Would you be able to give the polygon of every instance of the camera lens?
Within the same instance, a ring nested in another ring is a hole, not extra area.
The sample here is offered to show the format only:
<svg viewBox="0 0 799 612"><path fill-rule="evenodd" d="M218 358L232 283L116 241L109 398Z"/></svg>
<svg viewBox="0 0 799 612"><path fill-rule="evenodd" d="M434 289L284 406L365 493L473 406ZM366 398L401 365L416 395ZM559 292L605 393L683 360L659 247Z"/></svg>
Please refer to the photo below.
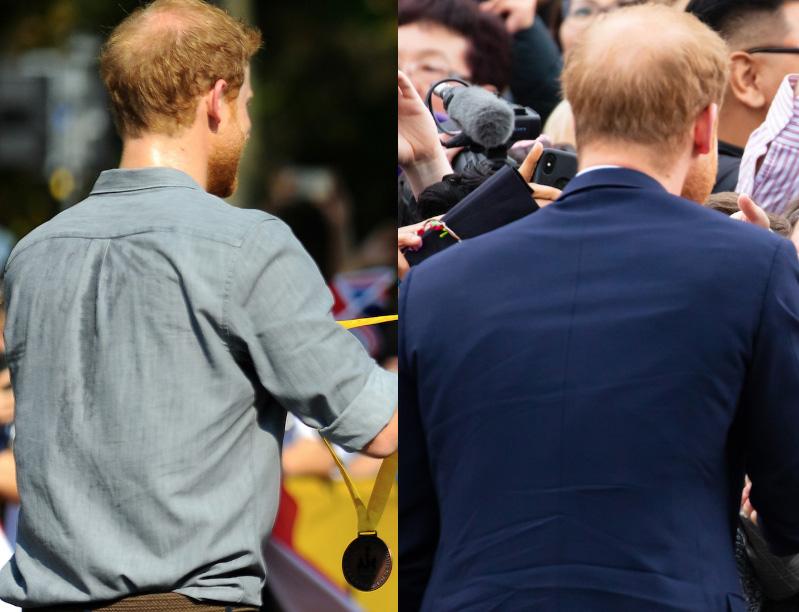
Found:
<svg viewBox="0 0 799 612"><path fill-rule="evenodd" d="M550 174L553 172L555 164L555 157L550 154L545 156L543 162L544 160L544 174Z"/></svg>

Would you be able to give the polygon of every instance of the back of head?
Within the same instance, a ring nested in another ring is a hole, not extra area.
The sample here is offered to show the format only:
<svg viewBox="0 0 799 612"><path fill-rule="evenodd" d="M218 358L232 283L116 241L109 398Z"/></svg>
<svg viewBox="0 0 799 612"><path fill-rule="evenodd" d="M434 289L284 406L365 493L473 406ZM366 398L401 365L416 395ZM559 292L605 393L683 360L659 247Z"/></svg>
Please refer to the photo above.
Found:
<svg viewBox="0 0 799 612"><path fill-rule="evenodd" d="M643 145L661 160L674 159L688 142L692 126L701 112L713 103L720 104L726 83L728 58L725 44L717 35L692 15L661 5L641 5L618 10L595 22L567 56L562 80L565 97L572 107L578 149L590 143Z"/></svg>
<svg viewBox="0 0 799 612"><path fill-rule="evenodd" d="M224 79L228 83L227 96L235 98L244 81L247 64L261 44L261 36L258 31L233 18L224 11L201 0L157 0L134 11L115 28L102 49L100 60L101 75L109 94L117 129L122 137L137 137L145 133L160 133L172 135L193 123L198 96L210 90L218 79Z"/></svg>
<svg viewBox="0 0 799 612"><path fill-rule="evenodd" d="M739 50L772 39L779 39L787 33L787 26L780 11L786 0L691 0L686 7L686 11L694 15L709 27L720 34L732 50Z"/></svg>
<svg viewBox="0 0 799 612"><path fill-rule="evenodd" d="M476 84L496 86L500 91L509 84L511 65L511 44L510 37L501 19L495 15L481 11L473 0L398 0L398 26L427 23L441 26L464 37L469 43L466 60L471 70L471 81Z"/></svg>

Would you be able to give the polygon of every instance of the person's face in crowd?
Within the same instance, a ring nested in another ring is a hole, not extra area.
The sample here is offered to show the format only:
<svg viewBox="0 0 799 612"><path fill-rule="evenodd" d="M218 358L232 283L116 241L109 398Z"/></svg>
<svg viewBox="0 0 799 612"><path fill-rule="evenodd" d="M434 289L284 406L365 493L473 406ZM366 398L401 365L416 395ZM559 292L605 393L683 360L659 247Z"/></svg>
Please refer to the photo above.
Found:
<svg viewBox="0 0 799 612"><path fill-rule="evenodd" d="M229 120L220 124L220 128L212 141L208 160L207 177L207 188L208 192L223 198L229 197L235 192L238 182L238 173L241 156L246 142L250 135L251 123L249 115L248 106L253 96L250 79L250 70L248 66L245 73L245 79L236 99L228 102Z"/></svg>
<svg viewBox="0 0 799 612"><path fill-rule="evenodd" d="M799 52L795 53L755 53L750 55L758 65L759 88L767 109L775 96L785 76L792 73L799 73ZM794 1L783 4L782 11L788 30L788 34L779 41L767 40L752 46L767 47L778 47L791 48L799 50L799 2Z"/></svg>
<svg viewBox="0 0 799 612"><path fill-rule="evenodd" d="M642 0L572 0L568 5L568 11L565 15L559 31L559 36L564 55L573 45L580 37L589 24L599 15L630 5L640 4Z"/></svg>
<svg viewBox="0 0 799 612"><path fill-rule="evenodd" d="M458 77L468 81L471 79L471 72L466 60L469 43L465 37L442 26L426 22L421 22L399 26L398 31L398 66L410 79L418 93L424 101L430 87L437 81L449 77ZM444 112L440 99L434 97L434 109L439 112Z"/></svg>

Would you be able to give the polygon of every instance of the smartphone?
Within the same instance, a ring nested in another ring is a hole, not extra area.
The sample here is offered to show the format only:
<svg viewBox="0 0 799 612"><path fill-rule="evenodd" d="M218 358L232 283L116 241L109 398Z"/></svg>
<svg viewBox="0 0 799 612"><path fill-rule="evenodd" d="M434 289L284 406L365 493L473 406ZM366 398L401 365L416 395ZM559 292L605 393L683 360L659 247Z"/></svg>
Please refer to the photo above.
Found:
<svg viewBox="0 0 799 612"><path fill-rule="evenodd" d="M576 175L578 166L577 158L576 154L558 149L545 148L533 174L532 182L542 185L551 186L562 190L572 178Z"/></svg>

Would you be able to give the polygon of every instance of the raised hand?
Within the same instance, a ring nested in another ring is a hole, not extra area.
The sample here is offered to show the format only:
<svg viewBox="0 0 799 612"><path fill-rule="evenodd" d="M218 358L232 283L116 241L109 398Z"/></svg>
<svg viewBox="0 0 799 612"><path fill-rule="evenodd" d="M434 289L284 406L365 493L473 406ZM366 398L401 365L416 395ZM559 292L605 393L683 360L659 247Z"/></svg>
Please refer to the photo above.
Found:
<svg viewBox="0 0 799 612"><path fill-rule="evenodd" d="M738 204L740 211L733 214L731 218L749 223L766 229L770 229L770 222L767 215L764 210L757 205L747 194L740 194L738 198Z"/></svg>
<svg viewBox="0 0 799 612"><path fill-rule="evenodd" d="M414 196L418 198L420 193L428 186L441 180L444 175L452 172L450 164L440 143L434 120L407 76L398 70L398 162L404 171Z"/></svg>
<svg viewBox="0 0 799 612"><path fill-rule="evenodd" d="M519 31L532 27L535 18L537 1L535 0L487 0L479 5L481 10L499 15L504 20L506 28L510 34L514 34Z"/></svg>
<svg viewBox="0 0 799 612"><path fill-rule="evenodd" d="M402 72L398 70L398 162L400 166L404 166L433 159L440 153L441 146L439 140L436 126L433 118L407 76Z"/></svg>

